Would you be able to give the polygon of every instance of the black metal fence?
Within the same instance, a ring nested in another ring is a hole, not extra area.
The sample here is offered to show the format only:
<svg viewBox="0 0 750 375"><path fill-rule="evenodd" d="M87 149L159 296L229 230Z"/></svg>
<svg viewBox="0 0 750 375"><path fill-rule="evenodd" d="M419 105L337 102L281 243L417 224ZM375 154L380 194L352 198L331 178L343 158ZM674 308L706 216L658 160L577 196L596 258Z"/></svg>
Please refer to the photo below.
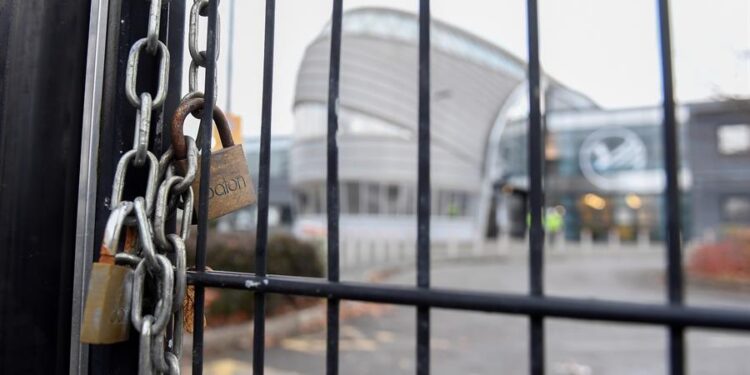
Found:
<svg viewBox="0 0 750 375"><path fill-rule="evenodd" d="M669 373L680 374L685 372L685 327L699 327L750 330L750 314L740 311L683 306L683 291L678 174L678 144L673 93L668 0L658 0L663 96L663 132L667 212L667 304L645 304L544 296L544 230L542 224L544 200L544 127L541 99L537 0L527 0L529 108L528 167L529 171L530 243L529 250L530 294L522 295L430 288L430 0L419 0L419 76L418 160L417 273L416 288L339 281L339 197L337 133L342 21L342 0L333 0L328 101L327 169L328 280L267 275L267 257L271 115L274 39L275 0L266 0L262 116L258 193L258 210L255 272L243 273L206 270L207 204L209 168L201 169L196 269L188 274L188 282L195 286L193 374L202 374L203 349L204 287L241 289L255 292L253 367L255 374L263 374L264 365L265 317L266 294L275 293L326 298L328 302L327 327L327 374L338 374L339 334L339 303L341 299L416 306L416 373L430 373L430 309L441 308L522 315L528 316L530 321L530 372L542 375L545 371L545 338L544 319L548 317L651 324L667 327L669 339ZM201 164L209 165L212 109L216 99L214 82L216 65L209 57L205 81L206 104L199 130L202 135ZM208 56L215 56L218 1L210 1Z"/></svg>

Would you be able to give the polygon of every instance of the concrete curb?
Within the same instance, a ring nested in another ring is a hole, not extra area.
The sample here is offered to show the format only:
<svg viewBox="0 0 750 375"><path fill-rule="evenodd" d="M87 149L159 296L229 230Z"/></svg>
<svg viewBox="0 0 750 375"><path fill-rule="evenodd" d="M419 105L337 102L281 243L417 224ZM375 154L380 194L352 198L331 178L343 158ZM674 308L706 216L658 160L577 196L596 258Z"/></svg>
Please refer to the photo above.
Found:
<svg viewBox="0 0 750 375"><path fill-rule="evenodd" d="M706 276L707 275L692 274L686 271L686 281L692 286L700 287L709 290L716 290L736 292L746 292L750 291L750 281L746 280Z"/></svg>
<svg viewBox="0 0 750 375"><path fill-rule="evenodd" d="M318 324L320 319L325 319L325 305L319 304L304 309L269 318L266 322L266 345L270 344L288 335L303 331L307 327ZM248 349L252 347L252 343L254 330L253 321L217 327L204 331L204 351L207 353L223 351L229 349ZM184 340L184 348L192 348L192 335L187 334ZM186 354L191 352L183 350Z"/></svg>

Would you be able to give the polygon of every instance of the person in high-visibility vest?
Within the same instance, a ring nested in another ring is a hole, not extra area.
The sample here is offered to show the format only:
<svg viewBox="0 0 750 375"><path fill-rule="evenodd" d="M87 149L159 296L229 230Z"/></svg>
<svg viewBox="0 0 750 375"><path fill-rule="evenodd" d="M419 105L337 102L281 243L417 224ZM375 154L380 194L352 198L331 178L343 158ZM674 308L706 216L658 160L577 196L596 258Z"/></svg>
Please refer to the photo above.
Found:
<svg viewBox="0 0 750 375"><path fill-rule="evenodd" d="M561 212L556 208L552 208L547 210L544 222L545 230L549 233L555 234L561 231L563 226L563 216Z"/></svg>
<svg viewBox="0 0 750 375"><path fill-rule="evenodd" d="M542 224L547 234L550 235L550 238L554 238L563 228L564 222L564 209L561 205L556 207L548 208L546 211L545 215L542 219ZM530 213L527 213L527 227L530 227L530 219L531 221Z"/></svg>

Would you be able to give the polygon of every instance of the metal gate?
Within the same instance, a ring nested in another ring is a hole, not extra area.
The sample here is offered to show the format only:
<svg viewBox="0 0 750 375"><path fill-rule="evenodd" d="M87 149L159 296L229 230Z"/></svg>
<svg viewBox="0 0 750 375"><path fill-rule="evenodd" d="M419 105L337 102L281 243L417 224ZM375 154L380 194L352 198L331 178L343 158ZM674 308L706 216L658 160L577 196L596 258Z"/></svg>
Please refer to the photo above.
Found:
<svg viewBox="0 0 750 375"><path fill-rule="evenodd" d="M529 362L531 374L545 374L545 317L586 320L639 323L665 327L668 333L669 373L685 374L685 328L693 327L750 330L750 316L747 312L709 308L688 307L683 304L683 285L678 172L679 149L673 89L670 27L668 0L658 0L663 106L663 137L667 211L667 293L665 304L647 304L544 296L544 230L542 224L544 200L544 148L545 140L540 63L537 0L527 0L529 113L528 153L530 226L529 245L530 293L525 295L479 292L468 290L430 288L430 0L419 0L419 63L414 68L419 71L418 148L417 279L414 288L339 281L339 197L337 132L342 23L342 0L333 0L328 98L327 169L327 279L267 275L270 146L272 121L271 115L274 42L275 0L266 0L262 113L258 191L258 213L255 270L251 274L206 269L207 204L200 205L198 214L197 245L195 270L188 273L188 282L195 287L192 372L202 374L203 350L204 291L206 287L239 289L254 293L255 311L252 361L255 375L264 373L266 295L272 293L327 298L327 374L337 374L339 361L339 311L341 299L412 306L416 307L416 374L430 374L430 310L438 308L521 315L530 318ZM215 82L216 62L206 58L205 107L199 131L202 135L202 165L209 163L213 105L216 101ZM218 0L210 1L208 16L208 56L215 56ZM207 202L209 168L202 168L199 193L200 202ZM181 35L182 28L169 31ZM172 5L186 0L172 0Z"/></svg>

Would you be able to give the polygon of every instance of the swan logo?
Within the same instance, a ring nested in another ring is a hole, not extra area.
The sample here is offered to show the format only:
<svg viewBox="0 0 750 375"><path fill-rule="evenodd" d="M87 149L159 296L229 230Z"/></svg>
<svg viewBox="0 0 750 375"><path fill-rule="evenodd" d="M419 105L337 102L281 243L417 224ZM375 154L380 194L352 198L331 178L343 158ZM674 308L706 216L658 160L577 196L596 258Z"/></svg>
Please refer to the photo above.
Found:
<svg viewBox="0 0 750 375"><path fill-rule="evenodd" d="M621 128L601 129L588 136L584 141L580 149L579 162L581 170L586 179L596 186L602 189L615 189L620 182L615 178L619 174L644 170L647 165L647 150L645 144L635 132Z"/></svg>

